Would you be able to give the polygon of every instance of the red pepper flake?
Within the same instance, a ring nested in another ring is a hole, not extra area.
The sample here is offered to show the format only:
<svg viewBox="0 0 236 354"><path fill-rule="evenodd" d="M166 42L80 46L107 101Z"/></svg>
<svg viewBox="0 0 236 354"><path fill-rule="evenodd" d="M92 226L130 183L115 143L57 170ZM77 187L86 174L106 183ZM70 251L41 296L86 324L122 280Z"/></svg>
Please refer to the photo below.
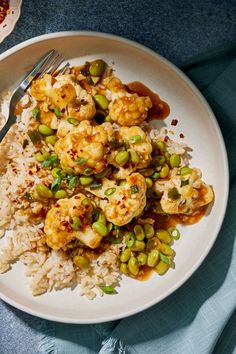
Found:
<svg viewBox="0 0 236 354"><path fill-rule="evenodd" d="M29 175L33 175L33 173L30 169L29 171Z"/></svg>
<svg viewBox="0 0 236 354"><path fill-rule="evenodd" d="M166 136L165 135L164 142L168 142L169 138L170 137Z"/></svg>
<svg viewBox="0 0 236 354"><path fill-rule="evenodd" d="M180 133L180 136L179 134L180 138L184 138L185 137L183 133Z"/></svg>
<svg viewBox="0 0 236 354"><path fill-rule="evenodd" d="M173 119L171 122L172 127L173 126L176 126L178 122L178 120L177 119Z"/></svg>

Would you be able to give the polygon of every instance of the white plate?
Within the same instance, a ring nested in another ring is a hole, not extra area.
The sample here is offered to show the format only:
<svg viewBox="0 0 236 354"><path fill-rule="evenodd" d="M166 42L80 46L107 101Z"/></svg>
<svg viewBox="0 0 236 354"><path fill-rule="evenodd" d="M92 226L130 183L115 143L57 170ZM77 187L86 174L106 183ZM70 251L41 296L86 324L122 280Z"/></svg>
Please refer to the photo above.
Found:
<svg viewBox="0 0 236 354"><path fill-rule="evenodd" d="M175 138L179 141L185 142L193 149L191 164L200 168L203 172L203 179L208 183L213 185L215 193L215 202L211 212L197 224L181 228L182 238L174 244L176 254L175 261L177 268L169 270L165 276L161 277L154 273L148 281L140 282L126 277L122 282L117 295L111 296L97 297L93 302L79 296L79 289L54 292L37 297L33 297L25 285L27 280L23 273L24 267L18 263L13 265L13 269L9 272L0 276L0 297L7 302L24 311L44 318L63 322L76 323L94 323L112 320L128 316L150 307L169 295L184 283L200 265L207 255L216 238L222 223L226 208L228 193L228 167L225 147L219 127L213 114L206 102L195 87L180 70L159 55L136 43L115 36L90 32L63 32L41 36L27 41L11 49L0 56L0 69L1 75L0 92L16 84L32 66L44 53L53 48L61 51L72 64L79 63L96 58L102 58L109 63L115 63L116 74L126 83L136 80L141 81L159 94L161 98L169 103L171 109L171 113L164 123L175 132ZM171 126L172 119L178 119L179 123L176 127ZM179 139L180 132L185 135L185 139Z"/></svg>
<svg viewBox="0 0 236 354"><path fill-rule="evenodd" d="M20 16L22 0L10 0L9 3L9 10L7 15L3 22L0 25L0 43L12 32Z"/></svg>

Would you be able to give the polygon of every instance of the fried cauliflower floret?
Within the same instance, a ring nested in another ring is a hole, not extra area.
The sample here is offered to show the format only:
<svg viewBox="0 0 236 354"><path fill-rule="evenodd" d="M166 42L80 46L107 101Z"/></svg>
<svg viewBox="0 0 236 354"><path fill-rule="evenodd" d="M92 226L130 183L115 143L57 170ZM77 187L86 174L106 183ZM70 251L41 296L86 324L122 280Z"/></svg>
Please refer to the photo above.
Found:
<svg viewBox="0 0 236 354"><path fill-rule="evenodd" d="M92 230L90 224L90 220L93 210L92 205L85 202L83 206L83 200L87 199L85 195L81 194L78 194L73 197L69 199L69 198L62 199L56 202L46 215L44 231L46 235L46 241L49 247L55 250L58 250L67 245L70 241L74 239L78 239L87 246L91 248L96 248L99 244L101 240L101 236ZM81 225L73 229L73 218L75 217L79 218Z"/></svg>
<svg viewBox="0 0 236 354"><path fill-rule="evenodd" d="M72 118L78 119L79 121L86 120L90 120L95 116L96 112L95 104L93 99L91 95L86 92L86 90L81 90L80 94L77 97L73 102L69 103L68 108L68 116Z"/></svg>
<svg viewBox="0 0 236 354"><path fill-rule="evenodd" d="M199 169L194 168L188 175L183 176L179 175L175 175L167 181L163 181L159 180L155 183L155 190L163 194L162 195L160 202L161 207L164 213L173 214L183 214L192 215L200 211L202 207L207 205L213 201L214 197L213 191L212 187L204 183L201 179L201 173Z"/></svg>
<svg viewBox="0 0 236 354"><path fill-rule="evenodd" d="M66 108L69 103L73 101L76 97L76 91L74 87L71 82L66 82L62 85L57 87L54 82L56 79L46 73L43 77L33 81L30 91L30 94L38 101L47 101L47 103L53 105L61 110Z"/></svg>
<svg viewBox="0 0 236 354"><path fill-rule="evenodd" d="M123 126L130 126L139 125L147 118L148 110L152 107L152 103L150 97L146 96L139 96L136 94L131 94L126 91L124 86L118 78L114 77L107 83L107 89L111 91L112 101L109 105L109 114L112 120Z"/></svg>
<svg viewBox="0 0 236 354"><path fill-rule="evenodd" d="M78 127L77 131L67 134L64 138L60 138L56 143L54 148L60 160L63 169L69 168L73 168L76 174L81 174L100 173L107 165L107 155L109 151L109 136L110 132L108 132L107 128L101 125L99 126L93 126L87 121L82 121Z"/></svg>
<svg viewBox="0 0 236 354"><path fill-rule="evenodd" d="M90 188L85 188L89 191L101 199L99 204L107 220L115 224L115 225L122 226L127 224L135 217L141 214L146 204L146 185L144 177L138 173L134 173L127 178L127 183L123 186L119 186L113 181L104 178L102 181L103 187L99 190L90 190Z"/></svg>
<svg viewBox="0 0 236 354"><path fill-rule="evenodd" d="M139 158L139 162L135 164L135 169L138 168L144 168L148 165L152 158L151 155L152 151L152 147L150 138L149 137L140 127L134 126L132 127L121 127L118 133L119 141L124 141L129 145L129 149L130 149L134 150L137 154Z"/></svg>

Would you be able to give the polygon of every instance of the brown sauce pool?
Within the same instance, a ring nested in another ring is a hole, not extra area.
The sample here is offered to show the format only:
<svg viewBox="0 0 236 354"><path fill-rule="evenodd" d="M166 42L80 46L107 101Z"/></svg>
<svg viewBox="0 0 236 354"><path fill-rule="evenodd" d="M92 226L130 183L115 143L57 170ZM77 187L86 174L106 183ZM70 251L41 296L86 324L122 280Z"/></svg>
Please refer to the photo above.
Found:
<svg viewBox="0 0 236 354"><path fill-rule="evenodd" d="M156 119L157 120L162 120L168 117L170 110L169 105L159 97L159 95L155 93L150 89L142 83L137 81L135 81L126 85L127 89L130 93L135 93L139 95L140 96L149 96L152 102L153 107L149 109L147 119L148 121Z"/></svg>

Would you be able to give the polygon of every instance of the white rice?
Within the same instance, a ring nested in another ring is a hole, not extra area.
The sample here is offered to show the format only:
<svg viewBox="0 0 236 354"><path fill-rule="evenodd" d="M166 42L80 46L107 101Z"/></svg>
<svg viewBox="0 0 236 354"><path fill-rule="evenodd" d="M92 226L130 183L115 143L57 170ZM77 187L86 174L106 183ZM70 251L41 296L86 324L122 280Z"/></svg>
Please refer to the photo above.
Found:
<svg viewBox="0 0 236 354"><path fill-rule="evenodd" d="M11 230L6 233L6 240L5 244L0 251L0 273L7 272L15 261L20 260L26 267L25 275L30 278L29 285L33 295L38 295L44 293L53 289L57 290L78 285L80 285L80 295L85 295L88 299L92 299L98 294L103 296L103 292L100 287L102 285L117 285L121 277L118 263L119 255L123 245L111 245L109 249L103 252L97 259L92 262L91 267L87 270L79 270L75 268L72 261L63 250L59 251L49 250L45 245L45 235L43 231L44 226L44 222L30 222L28 216L22 213L22 210L30 206L32 212L37 214L38 203L30 203L25 199L20 197L27 191L32 191L35 185L41 182L45 179L50 181L51 175L46 171L44 176L37 176L37 163L33 156L36 151L34 145L27 139L30 142L24 150L22 146L24 139L28 138L27 133L32 107L23 111L22 118L15 129L15 134L10 134L1 148L2 153L1 160L1 171L4 171L0 177L0 188L1 192L0 205L0 237L3 236L6 230ZM187 146L168 140L167 145L167 151L171 154L175 152L182 155L182 164L184 164L184 156L187 150ZM161 140L167 131L154 129L150 131L150 136L152 140ZM4 119L3 115L0 115L0 120ZM33 170L33 174L28 173Z"/></svg>

